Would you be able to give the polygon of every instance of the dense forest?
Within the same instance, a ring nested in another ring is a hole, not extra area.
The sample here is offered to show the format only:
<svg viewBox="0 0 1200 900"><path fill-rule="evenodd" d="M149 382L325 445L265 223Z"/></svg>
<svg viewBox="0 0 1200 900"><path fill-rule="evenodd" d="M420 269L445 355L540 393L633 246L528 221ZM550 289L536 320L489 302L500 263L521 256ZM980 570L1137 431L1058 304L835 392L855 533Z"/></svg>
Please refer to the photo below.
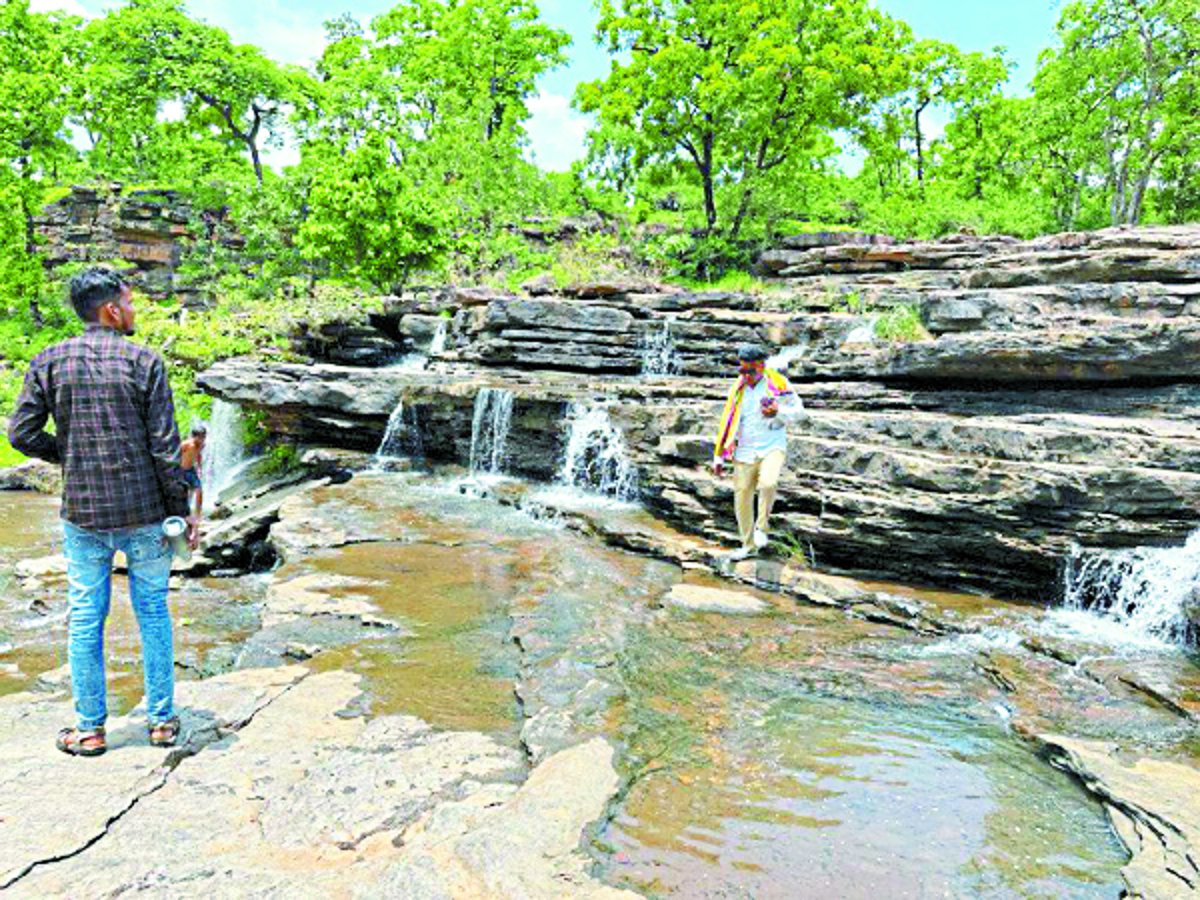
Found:
<svg viewBox="0 0 1200 900"><path fill-rule="evenodd" d="M345 15L327 23L325 51L310 69L277 63L253 45L238 45L180 0L128 0L99 19L32 13L27 0L6 0L0 14L0 308L0 403L7 407L24 359L73 325L62 307L61 271L49 280L39 257L34 217L75 182L168 187L184 191L197 209L222 209L247 242L239 262L209 250L189 264L219 279L239 325L225 330L216 311L192 363L243 350L280 322L275 303L330 286L380 293L417 278L513 284L567 261L530 246L515 225L589 215L614 224L589 249L602 254L618 241L637 263L676 277L710 280L744 267L758 249L789 232L847 228L929 237L962 230L1021 235L1131 223L1180 223L1200 218L1200 22L1194 0L1086 0L1065 4L1029 91L1010 82L1013 67L1001 48L981 54L922 37L866 0L600 0L596 38L612 55L608 77L579 86L574 104L594 118L586 158L569 173L546 173L527 161L525 124L540 75L562 64L571 51L568 35L543 23L533 0L406 0L368 23ZM168 311L151 310L146 321L159 341L176 324ZM298 150L298 163L280 170L267 164L273 149L286 145ZM848 147L863 164L854 175L843 164Z"/></svg>

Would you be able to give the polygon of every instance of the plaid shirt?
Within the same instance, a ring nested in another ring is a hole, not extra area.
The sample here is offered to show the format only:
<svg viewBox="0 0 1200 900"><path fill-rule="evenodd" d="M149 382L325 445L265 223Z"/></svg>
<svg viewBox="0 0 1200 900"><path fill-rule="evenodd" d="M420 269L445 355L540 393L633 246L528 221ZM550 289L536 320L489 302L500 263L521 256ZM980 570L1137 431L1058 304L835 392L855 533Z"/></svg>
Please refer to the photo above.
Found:
<svg viewBox="0 0 1200 900"><path fill-rule="evenodd" d="M20 452L63 466L64 482L62 517L80 528L103 531L118 530L159 523L169 515L187 515L187 487L180 464L180 439L174 419L173 399L162 358L152 350L126 340L117 331L91 323L84 334L46 349L33 360L10 422L9 441ZM50 415L55 419L56 436L43 430Z"/></svg>

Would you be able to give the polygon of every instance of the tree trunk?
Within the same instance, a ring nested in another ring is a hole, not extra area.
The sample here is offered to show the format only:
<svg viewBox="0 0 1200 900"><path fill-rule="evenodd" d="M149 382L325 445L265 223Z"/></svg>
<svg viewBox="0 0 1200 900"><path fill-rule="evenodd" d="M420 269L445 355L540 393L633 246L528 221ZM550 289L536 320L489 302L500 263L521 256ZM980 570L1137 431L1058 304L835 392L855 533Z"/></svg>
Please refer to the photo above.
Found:
<svg viewBox="0 0 1200 900"><path fill-rule="evenodd" d="M712 234L716 227L718 216L715 200L715 190L713 172L713 151L715 136L711 130L703 135L703 145L702 162L700 169L703 185L706 222L706 235Z"/></svg>
<svg viewBox="0 0 1200 900"><path fill-rule="evenodd" d="M753 191L752 187L747 186L744 190L741 197L737 211L730 230L730 238L736 241L744 219L749 209L750 202Z"/></svg>
<svg viewBox="0 0 1200 900"><path fill-rule="evenodd" d="M914 128L917 158L917 178L919 186L923 193L924 168L923 139L920 120L921 114L928 104L928 100L918 104L914 111Z"/></svg>
<svg viewBox="0 0 1200 900"><path fill-rule="evenodd" d="M25 253L32 258L36 258L37 249L36 234L32 212L23 194L21 204L25 222ZM44 322L43 316L39 305L37 293L35 289L28 297L28 307L32 323L37 327L43 326Z"/></svg>

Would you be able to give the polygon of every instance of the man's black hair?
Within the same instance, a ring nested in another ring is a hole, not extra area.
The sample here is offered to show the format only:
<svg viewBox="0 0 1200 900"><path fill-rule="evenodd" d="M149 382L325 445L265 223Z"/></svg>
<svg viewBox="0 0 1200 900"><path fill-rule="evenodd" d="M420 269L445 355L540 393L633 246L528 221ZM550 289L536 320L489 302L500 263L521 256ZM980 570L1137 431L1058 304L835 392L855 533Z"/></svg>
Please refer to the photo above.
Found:
<svg viewBox="0 0 1200 900"><path fill-rule="evenodd" d="M85 322L96 322L99 308L105 304L119 299L127 284L124 278L116 272L107 268L95 267L86 270L75 276L70 282L70 294L71 302L78 316Z"/></svg>
<svg viewBox="0 0 1200 900"><path fill-rule="evenodd" d="M207 436L207 427L204 422L198 421L192 425L190 432L192 436Z"/></svg>
<svg viewBox="0 0 1200 900"><path fill-rule="evenodd" d="M739 362L766 362L769 356L767 350L760 345L750 344L739 346L737 353Z"/></svg>

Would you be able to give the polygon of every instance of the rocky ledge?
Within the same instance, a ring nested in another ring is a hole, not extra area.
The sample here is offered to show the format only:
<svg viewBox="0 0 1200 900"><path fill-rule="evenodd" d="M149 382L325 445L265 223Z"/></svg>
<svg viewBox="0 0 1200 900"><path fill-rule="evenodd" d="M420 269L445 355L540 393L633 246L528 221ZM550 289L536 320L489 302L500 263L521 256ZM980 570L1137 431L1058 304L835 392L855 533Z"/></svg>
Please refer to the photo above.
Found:
<svg viewBox="0 0 1200 900"><path fill-rule="evenodd" d="M200 385L218 397L267 411L279 433L307 442L373 450L398 402L407 408L404 428L432 461L469 462L476 396L483 387L511 391L515 396L503 470L549 480L559 471L569 432L571 404L603 407L622 432L645 505L674 523L709 538L730 538L730 485L703 472L737 343L756 339L778 350L811 415L792 429L790 459L778 507L778 525L822 567L1046 601L1054 596L1064 561L1079 551L1181 543L1200 515L1200 307L1200 229L1124 229L1023 242L962 237L930 244L902 245L861 237L797 238L763 261L782 287L762 295L694 292L636 282L574 287L554 295L515 296L482 289L444 289L391 298L372 327L401 353L420 351L439 324L447 331L425 368L223 363L201 376ZM878 321L900 307L912 307L928 334L897 344L876 335Z"/></svg>

